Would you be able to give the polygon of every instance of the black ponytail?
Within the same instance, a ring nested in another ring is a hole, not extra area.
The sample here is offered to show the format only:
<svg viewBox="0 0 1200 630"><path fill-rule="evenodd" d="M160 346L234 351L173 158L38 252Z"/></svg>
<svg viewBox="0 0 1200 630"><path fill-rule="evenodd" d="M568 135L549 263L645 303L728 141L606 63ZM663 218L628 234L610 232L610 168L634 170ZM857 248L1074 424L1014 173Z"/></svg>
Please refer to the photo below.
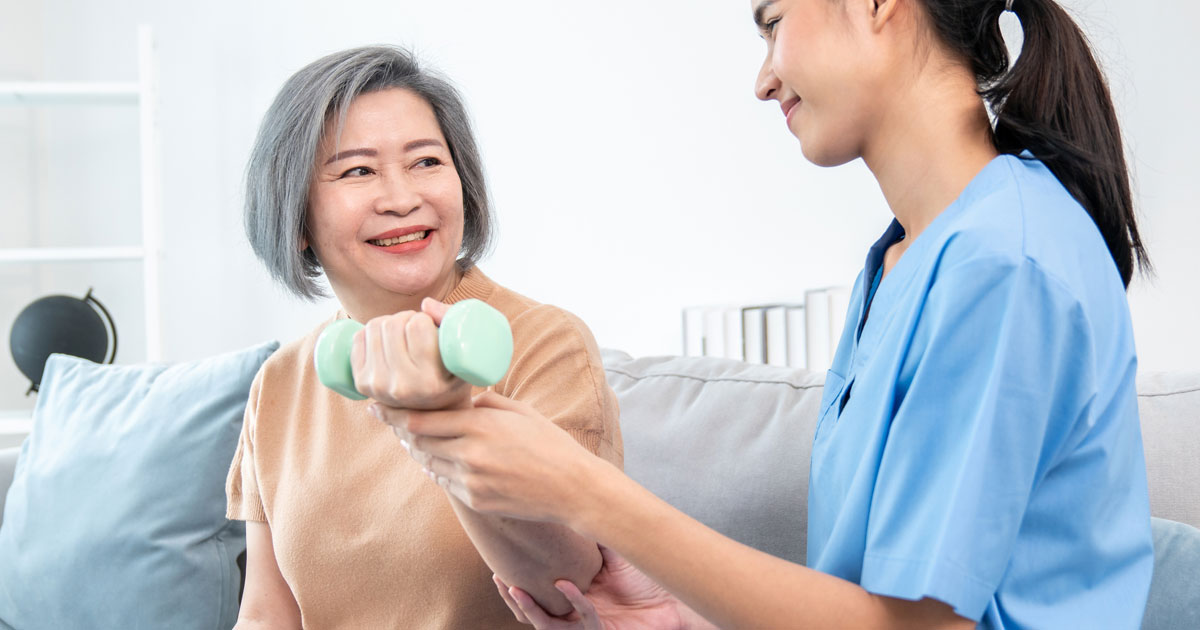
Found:
<svg viewBox="0 0 1200 630"><path fill-rule="evenodd" d="M1080 28L1054 0L1014 0L1012 6L1025 31L1022 51L1011 70L998 18L1005 9L1004 0L923 0L927 13L940 39L970 63L982 95L995 115L994 141L998 152L1016 155L1027 149L1040 159L1090 215L1100 231L1127 288L1136 266L1147 272L1151 265L1137 230L1130 183L1119 126L1108 86Z"/></svg>

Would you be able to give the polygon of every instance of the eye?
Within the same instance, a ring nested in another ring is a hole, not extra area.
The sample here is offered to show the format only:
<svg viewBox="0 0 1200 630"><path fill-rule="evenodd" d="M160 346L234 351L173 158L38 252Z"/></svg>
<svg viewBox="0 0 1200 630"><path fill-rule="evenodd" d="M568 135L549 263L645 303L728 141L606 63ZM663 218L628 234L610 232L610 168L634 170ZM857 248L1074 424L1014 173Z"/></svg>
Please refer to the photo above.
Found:
<svg viewBox="0 0 1200 630"><path fill-rule="evenodd" d="M442 161L435 157L427 157L420 160L416 163L416 166L427 168L442 165Z"/></svg>
<svg viewBox="0 0 1200 630"><path fill-rule="evenodd" d="M340 178L356 177L360 177L368 175L372 173L371 169L362 166L349 169L341 174Z"/></svg>
<svg viewBox="0 0 1200 630"><path fill-rule="evenodd" d="M770 20L765 23L763 28L765 36L769 38L773 36L777 25L781 20L780 16Z"/></svg>

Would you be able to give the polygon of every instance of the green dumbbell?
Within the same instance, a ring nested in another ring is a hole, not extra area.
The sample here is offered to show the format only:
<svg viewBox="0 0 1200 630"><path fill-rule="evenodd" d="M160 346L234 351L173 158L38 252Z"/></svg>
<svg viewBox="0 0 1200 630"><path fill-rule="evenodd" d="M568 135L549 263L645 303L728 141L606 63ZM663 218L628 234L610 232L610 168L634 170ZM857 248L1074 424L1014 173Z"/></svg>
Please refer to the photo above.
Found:
<svg viewBox="0 0 1200 630"><path fill-rule="evenodd" d="M468 299L453 304L444 316L438 332L438 343L442 362L449 372L474 386L485 387L498 383L507 371L511 361L513 346L511 329L507 320L498 310L477 299ZM354 335L363 328L363 324L347 319L335 321L326 328L318 338L314 354L314 364L321 383L348 398L355 400L366 399L355 387L350 357Z"/></svg>

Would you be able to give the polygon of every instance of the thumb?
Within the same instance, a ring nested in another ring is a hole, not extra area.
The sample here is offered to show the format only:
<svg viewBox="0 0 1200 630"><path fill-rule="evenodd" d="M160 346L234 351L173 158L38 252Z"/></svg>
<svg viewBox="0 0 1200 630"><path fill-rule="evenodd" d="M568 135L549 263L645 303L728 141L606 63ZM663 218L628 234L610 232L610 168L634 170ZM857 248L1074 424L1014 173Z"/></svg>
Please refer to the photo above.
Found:
<svg viewBox="0 0 1200 630"><path fill-rule="evenodd" d="M506 397L492 390L488 389L474 397L473 403L476 408L488 408L513 412L520 412L524 410L526 406L522 403Z"/></svg>
<svg viewBox="0 0 1200 630"><path fill-rule="evenodd" d="M421 311L431 317L436 325L440 326L443 319L450 306L433 298L426 297L421 301Z"/></svg>

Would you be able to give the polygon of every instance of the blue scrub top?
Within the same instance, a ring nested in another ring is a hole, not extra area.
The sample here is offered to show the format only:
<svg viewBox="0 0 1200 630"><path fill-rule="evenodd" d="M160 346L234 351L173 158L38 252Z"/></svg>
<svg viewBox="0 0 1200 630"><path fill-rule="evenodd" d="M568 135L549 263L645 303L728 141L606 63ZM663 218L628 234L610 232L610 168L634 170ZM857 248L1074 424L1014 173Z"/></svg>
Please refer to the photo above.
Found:
<svg viewBox="0 0 1200 630"><path fill-rule="evenodd" d="M988 164L949 207L915 239L893 269L881 279L884 250L905 236L895 221L871 250L852 296L845 329L827 379L812 453L808 521L808 560L810 567L858 583L871 593L913 600L929 597L945 602L984 628L1138 628L1145 607L1153 565L1147 486L1135 387L1136 359L1130 317L1121 277L1094 222L1042 163L1025 154L1000 156Z"/></svg>

